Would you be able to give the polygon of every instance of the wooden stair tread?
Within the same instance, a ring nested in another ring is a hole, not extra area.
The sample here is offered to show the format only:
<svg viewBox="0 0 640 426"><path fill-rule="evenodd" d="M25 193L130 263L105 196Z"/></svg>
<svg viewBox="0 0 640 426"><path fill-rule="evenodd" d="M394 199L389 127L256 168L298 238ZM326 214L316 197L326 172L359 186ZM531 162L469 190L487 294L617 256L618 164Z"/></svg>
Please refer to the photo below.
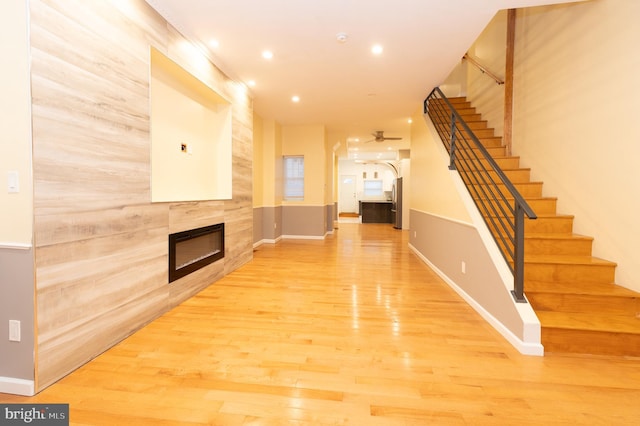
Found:
<svg viewBox="0 0 640 426"><path fill-rule="evenodd" d="M528 202L531 201L552 200L557 201L557 197L549 196L531 196L524 199ZM507 193L504 198L507 200L512 200L515 199L509 195L511 194Z"/></svg>
<svg viewBox="0 0 640 426"><path fill-rule="evenodd" d="M525 263L539 263L562 264L571 265L569 264L582 265L590 265L617 266L617 264L608 260L603 259L592 256L582 256L560 255L533 255L529 256L525 256Z"/></svg>
<svg viewBox="0 0 640 426"><path fill-rule="evenodd" d="M552 213L540 213L542 214L537 214L537 219L530 219L525 217L525 219L531 220L533 221L539 219L556 219L560 218L567 219L572 219L575 217L572 215ZM528 200L551 199L556 199L552 197L532 197L527 199ZM489 217L496 217L498 216L492 215Z"/></svg>
<svg viewBox="0 0 640 426"><path fill-rule="evenodd" d="M635 297L640 298L640 293L631 290L613 283L567 282L555 282L535 281L525 281L525 293L550 293L574 295L589 295L604 296L627 297Z"/></svg>
<svg viewBox="0 0 640 426"><path fill-rule="evenodd" d="M524 238L527 239L533 239L556 240L565 240L567 239L576 240L593 241L593 237L570 233L525 233Z"/></svg>
<svg viewBox="0 0 640 426"><path fill-rule="evenodd" d="M598 315L590 313L570 313L546 311L540 311L536 313L543 327L548 328L558 328L570 330L583 330L613 333L619 333L640 334L640 318L633 316L609 315Z"/></svg>

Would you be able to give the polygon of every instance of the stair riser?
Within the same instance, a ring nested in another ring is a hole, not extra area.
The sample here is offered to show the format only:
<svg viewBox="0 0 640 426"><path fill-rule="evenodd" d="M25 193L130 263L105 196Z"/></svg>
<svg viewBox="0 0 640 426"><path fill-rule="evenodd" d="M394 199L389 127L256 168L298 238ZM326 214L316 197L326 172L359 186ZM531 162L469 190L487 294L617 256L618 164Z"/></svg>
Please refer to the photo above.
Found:
<svg viewBox="0 0 640 426"><path fill-rule="evenodd" d="M565 255L588 256L592 256L592 242L589 240L576 240L552 239L548 240L538 239L530 240L525 237L525 255Z"/></svg>
<svg viewBox="0 0 640 426"><path fill-rule="evenodd" d="M449 103L453 105L455 109L462 108L467 108L471 107L471 102L467 101L465 97L454 97L452 98L448 98ZM444 99L431 99L429 102L430 106L432 104L443 105L447 105Z"/></svg>
<svg viewBox="0 0 640 426"><path fill-rule="evenodd" d="M583 313L617 315L636 316L640 309L640 301L634 297L627 297L605 296L598 294L573 294L551 293L539 293L528 291L525 282L525 293L532 307L537 311L548 311L574 313Z"/></svg>
<svg viewBox="0 0 640 426"><path fill-rule="evenodd" d="M542 326L542 343L545 349L545 352L578 353L598 355L621 356L631 356L636 357L640 356L640 335L636 334L619 333L611 332L613 333L579 330L569 330L550 328Z"/></svg>
<svg viewBox="0 0 640 426"><path fill-rule="evenodd" d="M467 126L473 131L485 129L487 128L487 121L477 120L475 121L467 121Z"/></svg>
<svg viewBox="0 0 640 426"><path fill-rule="evenodd" d="M518 169L516 170L503 170L503 172L512 183L525 183L530 182L530 169ZM499 180L498 174L494 171L492 169L489 173L494 182L498 182Z"/></svg>
<svg viewBox="0 0 640 426"><path fill-rule="evenodd" d="M484 138L495 138L494 129L490 128L483 128L481 129L471 129L477 138L481 139ZM468 137L469 136L467 132L463 129L460 129L461 133L466 137ZM499 138L501 143L501 138Z"/></svg>
<svg viewBox="0 0 640 426"><path fill-rule="evenodd" d="M481 137L477 136L480 141L484 147L488 148L501 147L503 146L503 142L501 137Z"/></svg>
<svg viewBox="0 0 640 426"><path fill-rule="evenodd" d="M552 198L541 198L537 199L526 199L527 202L536 214L555 214L556 206L556 199ZM498 208L496 201L490 201L495 208ZM513 199L509 199L509 204L513 207ZM525 230L527 229L528 223L528 219L525 223ZM476 194L472 194L473 199L477 199Z"/></svg>
<svg viewBox="0 0 640 426"><path fill-rule="evenodd" d="M477 113L466 113L463 115L461 114L462 119L469 125L472 122L478 121L482 121L482 117L481 114ZM470 125L469 127L473 129Z"/></svg>
<svg viewBox="0 0 640 426"><path fill-rule="evenodd" d="M499 158L493 157L495 162L502 170L511 169L519 169L519 157L505 157ZM484 168L490 169L491 167L487 160L481 159L480 161Z"/></svg>
<svg viewBox="0 0 640 426"><path fill-rule="evenodd" d="M574 282L578 283L582 282L610 284L614 282L615 274L615 266L607 265L562 264L551 264L533 263L527 262L525 257L525 280L531 280L549 282Z"/></svg>
<svg viewBox="0 0 640 426"><path fill-rule="evenodd" d="M529 182L527 183L514 183L514 186L521 195L526 198L529 197L542 197L542 183L538 182ZM483 198L487 198L486 194L490 195L495 193L496 188L492 186L482 185L472 185L476 188L477 192L471 191L472 194L480 194ZM496 186L500 193L507 195L509 192L504 184L497 184Z"/></svg>
<svg viewBox="0 0 640 426"><path fill-rule="evenodd" d="M486 147L486 150L492 158L499 157L503 157L506 155L505 152L506 148L502 146L499 146L495 147ZM474 159L478 158L482 158L482 153L479 152L480 150L476 148L471 148L475 151L477 151L476 154L464 155L461 157Z"/></svg>
<svg viewBox="0 0 640 426"><path fill-rule="evenodd" d="M525 261L529 256L536 255L561 255L584 256L591 256L591 246L590 241L586 241L558 240L556 239L545 241L537 239L533 240L525 238L524 250L525 254ZM499 236L497 239L500 246L503 246L502 240ZM509 241L505 236L504 240Z"/></svg>
<svg viewBox="0 0 640 426"><path fill-rule="evenodd" d="M525 234L538 233L563 233L568 234L573 232L573 217L559 216L554 217L539 217L534 220L525 219ZM536 209L532 207L536 213L541 214L540 209Z"/></svg>
<svg viewBox="0 0 640 426"><path fill-rule="evenodd" d="M561 216L559 217L546 217L535 219L536 220L525 219L525 237L530 236L533 234L563 234L570 235L572 232L572 218L566 218ZM490 223L498 221L495 217L487 221L489 224L489 228L493 233L494 229ZM512 217L509 221L513 221Z"/></svg>
<svg viewBox="0 0 640 426"><path fill-rule="evenodd" d="M470 107L465 108L459 107L456 104L455 107L458 113L464 120L466 116L472 115L476 115L477 113L475 109L476 108Z"/></svg>

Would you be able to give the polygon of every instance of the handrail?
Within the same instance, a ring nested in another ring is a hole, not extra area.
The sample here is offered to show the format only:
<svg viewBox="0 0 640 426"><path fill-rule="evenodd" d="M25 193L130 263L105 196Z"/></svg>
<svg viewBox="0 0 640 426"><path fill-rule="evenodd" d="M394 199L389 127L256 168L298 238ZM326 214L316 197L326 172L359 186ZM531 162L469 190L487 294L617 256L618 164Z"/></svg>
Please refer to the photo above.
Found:
<svg viewBox="0 0 640 426"><path fill-rule="evenodd" d="M514 289L512 293L516 302L527 303L524 294L524 215L533 220L537 218L535 213L476 136L440 89L436 86L424 102L424 113L428 114L450 155L449 169L457 170L483 217L514 276Z"/></svg>
<svg viewBox="0 0 640 426"><path fill-rule="evenodd" d="M494 80L495 80L498 85L501 85L505 83L505 82L498 77L493 73L490 71L467 53L466 52L462 59L466 59L469 62L476 66L482 73L486 74Z"/></svg>

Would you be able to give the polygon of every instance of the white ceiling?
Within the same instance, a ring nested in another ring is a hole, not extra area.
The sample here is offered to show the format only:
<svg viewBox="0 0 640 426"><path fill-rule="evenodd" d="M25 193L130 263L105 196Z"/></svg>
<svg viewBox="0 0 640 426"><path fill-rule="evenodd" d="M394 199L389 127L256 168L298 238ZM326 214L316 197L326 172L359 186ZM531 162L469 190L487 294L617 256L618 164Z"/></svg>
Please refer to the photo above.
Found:
<svg viewBox="0 0 640 426"><path fill-rule="evenodd" d="M386 136L400 136L405 139L393 147L409 148L409 117L417 111L432 88L444 80L496 13L501 9L568 2L565 0L145 0L186 37L208 49L211 60L233 79L245 82L253 80L257 83L251 89L254 99L254 111L262 117L275 120L283 125L325 124L331 142L344 144L348 138L372 139L371 132L384 129ZM378 56L371 54L371 46L377 43L383 46L384 52ZM262 59L261 52L270 49L275 56L270 60ZM341 44L337 39L337 33L347 33L347 41ZM365 147L378 147L391 145L372 142ZM219 48L210 47L209 43L213 38L219 42ZM292 95L300 96L300 103L291 102Z"/></svg>

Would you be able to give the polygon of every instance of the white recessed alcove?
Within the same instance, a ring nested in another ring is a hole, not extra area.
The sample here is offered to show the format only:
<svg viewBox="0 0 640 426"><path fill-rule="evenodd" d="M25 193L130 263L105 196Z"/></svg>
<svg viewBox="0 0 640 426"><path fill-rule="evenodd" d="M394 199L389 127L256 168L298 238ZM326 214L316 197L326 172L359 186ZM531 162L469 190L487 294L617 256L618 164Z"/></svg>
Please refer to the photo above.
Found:
<svg viewBox="0 0 640 426"><path fill-rule="evenodd" d="M232 105L215 91L157 50L152 48L151 55L150 105L151 109L151 193L152 202L167 202L232 199Z"/></svg>

